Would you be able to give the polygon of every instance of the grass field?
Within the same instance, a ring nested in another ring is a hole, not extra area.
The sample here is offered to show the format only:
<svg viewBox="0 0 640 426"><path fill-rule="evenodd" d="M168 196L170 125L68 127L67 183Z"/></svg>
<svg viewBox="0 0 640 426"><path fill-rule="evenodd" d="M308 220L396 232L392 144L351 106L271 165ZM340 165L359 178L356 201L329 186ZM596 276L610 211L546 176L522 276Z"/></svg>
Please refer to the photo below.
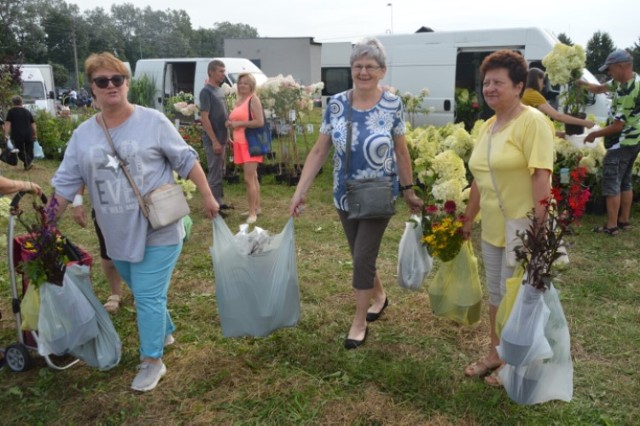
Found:
<svg viewBox="0 0 640 426"><path fill-rule="evenodd" d="M167 349L164 359L169 371L156 390L144 395L129 390L138 362L138 343L133 302L128 290L114 323L124 343L121 365L105 373L80 365L60 373L47 368L42 358L35 357L35 368L21 374L0 369L0 424L106 424L312 424L391 425L560 424L627 425L638 424L640 381L636 368L640 365L640 283L638 245L640 234L640 208L635 204L633 218L638 226L615 237L590 232L591 227L603 223L603 217L586 215L570 242L571 265L555 279L569 324L574 362L574 399L570 403L552 402L534 406L520 406L510 401L503 389L487 387L481 380L464 378L463 368L485 352L487 343L486 308L481 322L467 328L432 315L425 287L413 293L400 289L396 283L397 249L408 211L402 202L385 235L378 265L391 304L380 321L372 324L366 345L355 351L346 351L341 346L355 310L350 287L351 266L346 241L331 199L331 174L326 165L309 195L307 209L295 223L299 278L302 303L300 323L294 328L280 330L266 338L223 339L216 306L214 273L208 247L212 244L212 227L199 210L199 199L192 200L193 233L177 265L169 296L169 307L177 327L176 344ZM273 176L262 178L262 214L256 224L273 233L280 232L288 219L288 204L294 188L273 183ZM11 312L6 262L0 262L0 347L16 341L16 328ZM99 250L93 230L77 228L67 215L59 227L97 259ZM3 164L2 175L14 178L28 178L47 184L58 163L42 160L29 174ZM246 209L244 184L226 185L227 201L236 206L226 221L234 232L243 220L238 214ZM104 301L109 293L100 268L94 266L91 277L98 297ZM473 246L479 256L477 228Z"/></svg>

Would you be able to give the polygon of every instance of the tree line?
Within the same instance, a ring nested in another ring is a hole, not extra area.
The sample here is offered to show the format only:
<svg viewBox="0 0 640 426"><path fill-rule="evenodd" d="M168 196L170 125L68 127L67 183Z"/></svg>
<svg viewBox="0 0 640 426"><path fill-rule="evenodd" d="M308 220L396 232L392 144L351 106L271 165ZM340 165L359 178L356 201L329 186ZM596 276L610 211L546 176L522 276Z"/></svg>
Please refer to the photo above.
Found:
<svg viewBox="0 0 640 426"><path fill-rule="evenodd" d="M81 75L84 59L92 52L110 51L122 60L134 64L138 59L162 57L207 57L224 56L224 38L254 38L259 36L256 28L243 24L235 24L228 22L214 22L210 28L193 29L189 15L183 10L154 10L149 7L142 9L128 3L111 6L108 12L100 7L81 13L78 6L61 0L0 0L0 63L48 63L54 66L54 74L57 85L67 86L69 76L76 68L76 62Z"/></svg>

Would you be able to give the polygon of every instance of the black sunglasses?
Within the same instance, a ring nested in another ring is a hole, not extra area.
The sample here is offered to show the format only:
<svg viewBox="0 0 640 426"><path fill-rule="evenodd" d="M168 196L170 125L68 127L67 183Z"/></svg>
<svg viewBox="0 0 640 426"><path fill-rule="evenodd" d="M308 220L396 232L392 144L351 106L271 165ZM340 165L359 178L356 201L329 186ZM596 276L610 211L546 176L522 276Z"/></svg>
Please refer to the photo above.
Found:
<svg viewBox="0 0 640 426"><path fill-rule="evenodd" d="M108 87L110 81L113 83L114 87L121 87L125 80L125 75L115 75L110 78L104 77L97 77L93 79L93 81L99 89L104 89Z"/></svg>

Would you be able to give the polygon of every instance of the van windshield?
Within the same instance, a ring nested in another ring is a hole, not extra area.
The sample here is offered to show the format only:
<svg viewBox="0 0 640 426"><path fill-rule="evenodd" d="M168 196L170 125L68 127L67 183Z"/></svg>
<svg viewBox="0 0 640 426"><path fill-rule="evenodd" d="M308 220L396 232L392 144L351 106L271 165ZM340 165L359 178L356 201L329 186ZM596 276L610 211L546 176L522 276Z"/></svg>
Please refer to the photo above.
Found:
<svg viewBox="0 0 640 426"><path fill-rule="evenodd" d="M42 82L33 82L26 81L28 82L23 82L23 87L21 96L25 101L29 101L42 100L46 99L45 94L44 86Z"/></svg>
<svg viewBox="0 0 640 426"><path fill-rule="evenodd" d="M256 81L256 85L259 86L263 84L267 79L266 75L262 73L258 73L254 72L252 73L251 73L254 77ZM230 73L229 72L228 77L231 81L232 85L237 83L237 80L240 74L245 74L243 73Z"/></svg>

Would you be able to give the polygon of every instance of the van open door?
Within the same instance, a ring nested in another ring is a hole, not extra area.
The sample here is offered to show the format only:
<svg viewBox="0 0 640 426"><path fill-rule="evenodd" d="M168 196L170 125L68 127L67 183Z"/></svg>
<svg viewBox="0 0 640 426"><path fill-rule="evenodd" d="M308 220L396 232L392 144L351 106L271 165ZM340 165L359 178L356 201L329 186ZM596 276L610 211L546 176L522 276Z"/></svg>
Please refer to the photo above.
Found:
<svg viewBox="0 0 640 426"><path fill-rule="evenodd" d="M476 120L481 119L486 120L495 114L484 102L482 92L483 83L480 71L480 66L485 58L495 51L505 49L513 50L522 53L524 50L524 46L501 46L494 49L489 47L475 48L459 48L457 55L455 77L456 98L455 107L455 123L464 122L467 130L471 129Z"/></svg>

